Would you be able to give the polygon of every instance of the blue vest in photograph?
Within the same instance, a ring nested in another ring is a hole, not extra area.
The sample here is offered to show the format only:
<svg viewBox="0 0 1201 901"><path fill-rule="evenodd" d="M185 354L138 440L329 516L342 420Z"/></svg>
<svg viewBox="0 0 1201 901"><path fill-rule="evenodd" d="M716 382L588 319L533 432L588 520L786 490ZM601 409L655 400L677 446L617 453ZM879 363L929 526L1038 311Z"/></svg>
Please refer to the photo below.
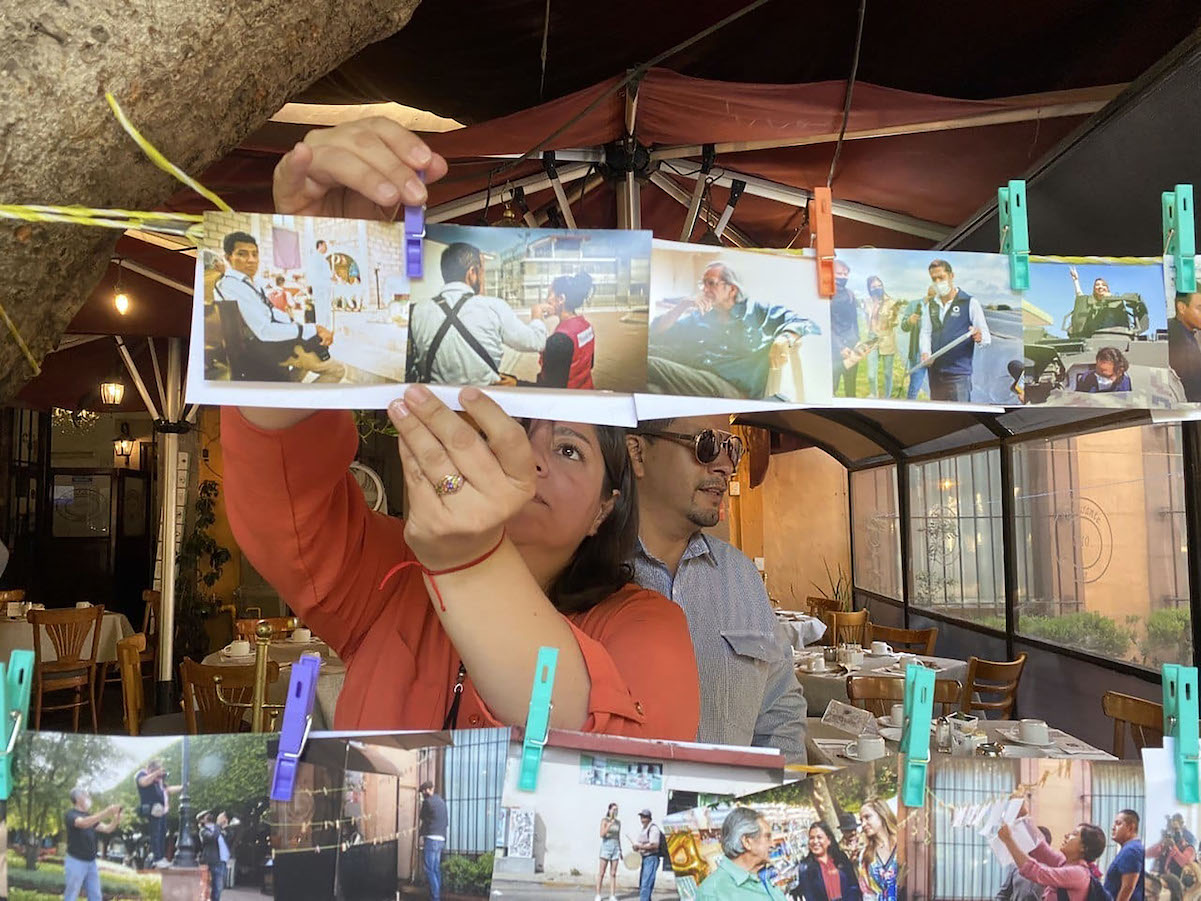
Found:
<svg viewBox="0 0 1201 901"><path fill-rule="evenodd" d="M971 296L959 289L952 302L941 315L937 301L931 302L929 312L931 320L931 354L936 353L942 348L968 333L971 329L970 310ZM946 375L971 375L974 341L969 340L962 343L934 362L933 368Z"/></svg>

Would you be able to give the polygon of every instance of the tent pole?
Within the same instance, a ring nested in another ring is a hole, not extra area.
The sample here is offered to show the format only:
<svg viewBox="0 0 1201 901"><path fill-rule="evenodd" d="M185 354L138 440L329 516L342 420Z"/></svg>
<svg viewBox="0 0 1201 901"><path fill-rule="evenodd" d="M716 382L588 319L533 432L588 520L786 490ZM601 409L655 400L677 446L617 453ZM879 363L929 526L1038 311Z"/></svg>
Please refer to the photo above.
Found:
<svg viewBox="0 0 1201 901"><path fill-rule="evenodd" d="M159 712L170 710L173 683L176 568L176 546L180 528L180 512L178 503L179 461L179 431L167 431L163 434L163 461L161 487L163 493L161 529L162 540L161 595L157 658L157 698ZM174 424L178 418L182 395L181 376L181 338L171 338L169 342L166 391L167 397L165 415L167 420Z"/></svg>
<svg viewBox="0 0 1201 901"><path fill-rule="evenodd" d="M659 171L653 171L649 177L649 181L682 206L689 206L688 194L671 179ZM727 225L722 234L737 247L751 247L760 246L751 240L748 236L732 225ZM711 210L707 210L704 215L705 222L710 225L716 224L718 220L717 215Z"/></svg>
<svg viewBox="0 0 1201 901"><path fill-rule="evenodd" d="M152 419L158 420L160 416L143 381L121 336L114 336L118 351Z"/></svg>
<svg viewBox="0 0 1201 901"><path fill-rule="evenodd" d="M167 406L167 403L163 380L154 342L153 336L147 338L148 347L150 354L160 402L165 410Z"/></svg>
<svg viewBox="0 0 1201 901"><path fill-rule="evenodd" d="M446 222L485 208L488 192L483 190L428 208L426 219L427 223L435 223ZM511 188L522 187L529 195L552 186L552 180L544 171L514 180L510 184ZM581 163L560 167L557 172L558 180L562 182L573 181L585 177L591 166Z"/></svg>
<svg viewBox="0 0 1201 901"><path fill-rule="evenodd" d="M163 275L155 270L123 257L121 264L124 268L190 296L194 293L193 287Z"/></svg>

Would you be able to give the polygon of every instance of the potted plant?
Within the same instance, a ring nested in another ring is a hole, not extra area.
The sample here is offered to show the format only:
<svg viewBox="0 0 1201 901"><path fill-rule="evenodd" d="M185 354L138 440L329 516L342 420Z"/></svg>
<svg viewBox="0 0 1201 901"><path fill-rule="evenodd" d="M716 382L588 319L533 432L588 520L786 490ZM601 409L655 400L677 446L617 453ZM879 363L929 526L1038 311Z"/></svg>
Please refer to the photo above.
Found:
<svg viewBox="0 0 1201 901"><path fill-rule="evenodd" d="M176 559L177 565L175 591L176 617L175 649L177 662L187 656L199 661L208 653L209 643L205 622L216 614L218 601L211 589L220 580L224 567L232 557L230 551L216 541L209 530L216 521L215 510L219 487L214 480L202 480L198 487L198 495L194 505L194 519L192 529L183 542Z"/></svg>

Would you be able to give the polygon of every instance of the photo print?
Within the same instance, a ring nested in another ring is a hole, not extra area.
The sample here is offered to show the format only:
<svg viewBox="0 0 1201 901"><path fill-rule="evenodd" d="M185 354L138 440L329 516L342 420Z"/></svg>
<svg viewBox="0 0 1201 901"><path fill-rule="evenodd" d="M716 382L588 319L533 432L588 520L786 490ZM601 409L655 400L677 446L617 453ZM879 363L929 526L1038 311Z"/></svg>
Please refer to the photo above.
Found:
<svg viewBox="0 0 1201 901"><path fill-rule="evenodd" d="M734 748L553 731L543 753L535 792L518 790L522 744L513 742L503 794L493 881L494 896L517 901L597 894L625 899L638 897L671 898L678 894L665 839L674 799L685 798L694 805L700 797L746 793L782 783L784 759L775 749Z"/></svg>
<svg viewBox="0 0 1201 901"><path fill-rule="evenodd" d="M631 392L645 388L646 344L651 245L650 232L472 227L440 224L426 226L423 280L413 282L408 325L407 381L454 385L493 385Z"/></svg>
<svg viewBox="0 0 1201 901"><path fill-rule="evenodd" d="M745 882L747 872L782 896L805 901L823 901L829 896L825 885L837 882L842 900L891 901L904 897L904 855L898 839L896 760L856 766L776 787L729 802L697 808L670 815L663 821L680 898L732 898L734 887Z"/></svg>
<svg viewBox="0 0 1201 901"><path fill-rule="evenodd" d="M984 404L1019 404L1009 368L1022 366L1022 295L1009 289L1008 257L997 254L939 251L850 249L835 251L836 294L830 301L830 343L835 397L877 398Z"/></svg>
<svg viewBox="0 0 1201 901"><path fill-rule="evenodd" d="M1021 392L1024 403L1100 407L1168 408L1184 402L1185 394L1180 380L1169 367L1171 325L1160 298L1164 289L1163 268L1159 259L1143 258L1116 259L1096 258L1069 259L1032 257L1029 290L1024 292L1023 313L1025 356Z"/></svg>
<svg viewBox="0 0 1201 901"><path fill-rule="evenodd" d="M283 899L343 899L347 901L374 901L404 896L489 897L497 837L497 821L510 737L508 728L432 732L356 733L311 735L298 767L292 801L271 803L270 826L274 896Z"/></svg>
<svg viewBox="0 0 1201 901"><path fill-rule="evenodd" d="M1133 762L1035 758L934 758L929 765L926 806L906 811L902 820L901 839L907 865L903 888L910 901L953 898L976 901L1053 897L1058 888L1068 888L1076 898L1095 878L1114 899L1125 880L1140 897L1143 854L1144 786L1142 767Z"/></svg>
<svg viewBox="0 0 1201 901"><path fill-rule="evenodd" d="M651 278L651 316L647 370L648 389L654 393L696 397L778 401L789 403L815 403L828 399L829 344L825 337L829 323L829 302L817 296L816 261L796 255L780 255L655 240Z"/></svg>
<svg viewBox="0 0 1201 901"><path fill-rule="evenodd" d="M7 844L5 850L10 898L87 897L90 890L107 898L207 897L218 901L225 890L237 897L270 895L269 788L271 761L267 735L244 734L155 737L135 737L28 731L20 733L13 762L14 781L7 807Z"/></svg>
<svg viewBox="0 0 1201 901"><path fill-rule="evenodd" d="M1162 748L1147 748L1142 751L1145 776L1146 814L1145 901L1191 901L1201 895L1201 863L1198 859L1197 837L1201 832L1201 804L1189 804L1178 802L1176 793L1175 740L1168 735Z"/></svg>
<svg viewBox="0 0 1201 901"><path fill-rule="evenodd" d="M1168 364L1179 383L1178 387L1181 393L1180 403L1201 403L1201 346L1198 342L1198 335L1201 331L1201 291L1188 293L1177 292L1174 257L1164 257L1163 262L1164 284L1167 316L1166 335L1168 350Z"/></svg>
<svg viewBox="0 0 1201 901"><path fill-rule="evenodd" d="M403 261L403 226L397 223L234 212L205 213L205 237L198 260L203 286L202 327L193 329L193 353L201 352L204 379L210 382L372 385L404 382L405 318L409 289Z"/></svg>

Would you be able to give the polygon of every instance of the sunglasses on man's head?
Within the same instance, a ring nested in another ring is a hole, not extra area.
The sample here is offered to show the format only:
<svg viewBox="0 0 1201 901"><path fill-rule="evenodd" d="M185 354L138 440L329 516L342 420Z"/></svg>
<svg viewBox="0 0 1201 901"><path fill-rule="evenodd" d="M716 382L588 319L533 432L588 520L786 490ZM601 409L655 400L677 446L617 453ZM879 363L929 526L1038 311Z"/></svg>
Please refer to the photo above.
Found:
<svg viewBox="0 0 1201 901"><path fill-rule="evenodd" d="M732 466L736 469L745 452L745 447L741 438L728 432L706 428L695 434L691 434L662 431L640 430L641 435L661 438L692 447L697 461L703 465L712 464L724 451L729 456Z"/></svg>

